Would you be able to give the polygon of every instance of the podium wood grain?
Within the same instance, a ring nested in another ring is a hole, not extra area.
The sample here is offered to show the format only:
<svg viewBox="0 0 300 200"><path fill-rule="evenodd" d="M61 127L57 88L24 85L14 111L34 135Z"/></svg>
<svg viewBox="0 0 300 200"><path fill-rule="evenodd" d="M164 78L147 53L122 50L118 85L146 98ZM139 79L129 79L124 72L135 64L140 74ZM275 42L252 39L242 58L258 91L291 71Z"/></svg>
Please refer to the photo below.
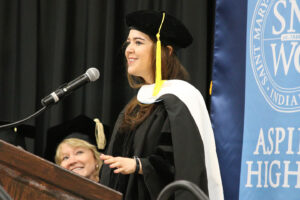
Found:
<svg viewBox="0 0 300 200"><path fill-rule="evenodd" d="M122 200L122 194L114 190L73 173L58 166L44 159L12 145L0 140L0 184L14 200L58 200L84 200Z"/></svg>

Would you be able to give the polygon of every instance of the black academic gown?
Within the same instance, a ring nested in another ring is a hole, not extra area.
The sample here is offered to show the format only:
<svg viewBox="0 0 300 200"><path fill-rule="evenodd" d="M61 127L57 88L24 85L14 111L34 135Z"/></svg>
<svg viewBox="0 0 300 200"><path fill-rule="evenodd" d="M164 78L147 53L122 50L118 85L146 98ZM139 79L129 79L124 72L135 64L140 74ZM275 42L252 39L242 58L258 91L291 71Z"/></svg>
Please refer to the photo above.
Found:
<svg viewBox="0 0 300 200"><path fill-rule="evenodd" d="M114 129L110 144L107 150L108 155L129 157L138 156L141 160L143 171L143 175L135 174L126 175L114 174L112 169L103 164L100 182L123 193L124 199L129 200L140 199L138 200L156 199L160 191L168 184L175 180L187 180L197 184L207 195L208 193L203 143L197 127L192 117L185 104L173 94L167 94L160 97L156 103L156 108L143 123L138 126L136 130L126 135L118 132L123 117L123 113L120 114ZM180 192L176 194L176 199L195 199L189 192Z"/></svg>

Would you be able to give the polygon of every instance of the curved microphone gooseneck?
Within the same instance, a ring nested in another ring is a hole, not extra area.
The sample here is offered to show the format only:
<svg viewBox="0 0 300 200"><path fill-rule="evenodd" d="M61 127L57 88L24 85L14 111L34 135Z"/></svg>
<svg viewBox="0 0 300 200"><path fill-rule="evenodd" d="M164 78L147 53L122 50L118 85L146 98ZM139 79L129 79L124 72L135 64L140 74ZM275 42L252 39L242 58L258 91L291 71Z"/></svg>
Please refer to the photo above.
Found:
<svg viewBox="0 0 300 200"><path fill-rule="evenodd" d="M15 127L20 124L32 118L33 117L35 117L41 114L46 108L46 106L43 107L39 110L33 114L21 120L11 123L10 123L3 125L0 126L0 129L4 128L8 128Z"/></svg>

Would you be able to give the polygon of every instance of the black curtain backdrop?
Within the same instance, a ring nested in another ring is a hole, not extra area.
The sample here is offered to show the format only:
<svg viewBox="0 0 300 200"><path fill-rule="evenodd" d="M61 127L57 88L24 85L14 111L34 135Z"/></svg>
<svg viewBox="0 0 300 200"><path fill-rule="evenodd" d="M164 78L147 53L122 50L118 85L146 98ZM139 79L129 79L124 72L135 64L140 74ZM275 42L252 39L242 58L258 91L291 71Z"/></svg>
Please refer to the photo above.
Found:
<svg viewBox="0 0 300 200"><path fill-rule="evenodd" d="M210 81L212 48L213 4L208 0L93 0L0 0L0 120L13 122L21 119L33 113L42 107L40 100L64 83L69 82L86 71L90 67L96 67L101 71L100 79L81 88L57 104L48 108L43 114L25 123L35 126L37 131L35 139L35 154L43 156L45 149L47 129L75 117L80 114L84 114L92 118L98 117L106 124L112 127L117 116L120 111L136 92L128 86L123 61L124 57L121 47L127 36L127 31L124 20L126 14L135 10L146 9L165 10L183 21L191 32L194 38L194 43L186 49L178 53L180 59L191 75L191 83L199 89L208 102L208 90Z"/></svg>

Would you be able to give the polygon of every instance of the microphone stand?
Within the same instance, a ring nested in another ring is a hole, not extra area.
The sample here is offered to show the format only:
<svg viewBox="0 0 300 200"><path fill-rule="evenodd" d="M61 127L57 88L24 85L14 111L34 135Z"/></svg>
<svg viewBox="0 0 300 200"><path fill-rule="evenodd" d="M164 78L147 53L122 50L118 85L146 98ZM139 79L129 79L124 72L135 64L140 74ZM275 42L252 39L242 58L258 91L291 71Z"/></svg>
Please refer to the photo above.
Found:
<svg viewBox="0 0 300 200"><path fill-rule="evenodd" d="M15 127L20 124L28 120L41 114L47 107L48 106L45 106L43 107L39 110L37 111L33 114L21 120L11 123L10 123L3 125L0 126L0 129L4 128L8 128Z"/></svg>
<svg viewBox="0 0 300 200"><path fill-rule="evenodd" d="M96 68L89 68L86 72L86 73L78 77L74 80L68 83L64 84L60 87L54 92L42 99L41 102L44 107L43 107L32 115L16 122L11 123L3 125L0 126L0 129L14 127L32 118L37 116L43 112L47 107L47 106L51 104L56 103L63 97L71 93L72 91L77 89L84 84L88 82L95 81L99 78L100 74L99 70Z"/></svg>

